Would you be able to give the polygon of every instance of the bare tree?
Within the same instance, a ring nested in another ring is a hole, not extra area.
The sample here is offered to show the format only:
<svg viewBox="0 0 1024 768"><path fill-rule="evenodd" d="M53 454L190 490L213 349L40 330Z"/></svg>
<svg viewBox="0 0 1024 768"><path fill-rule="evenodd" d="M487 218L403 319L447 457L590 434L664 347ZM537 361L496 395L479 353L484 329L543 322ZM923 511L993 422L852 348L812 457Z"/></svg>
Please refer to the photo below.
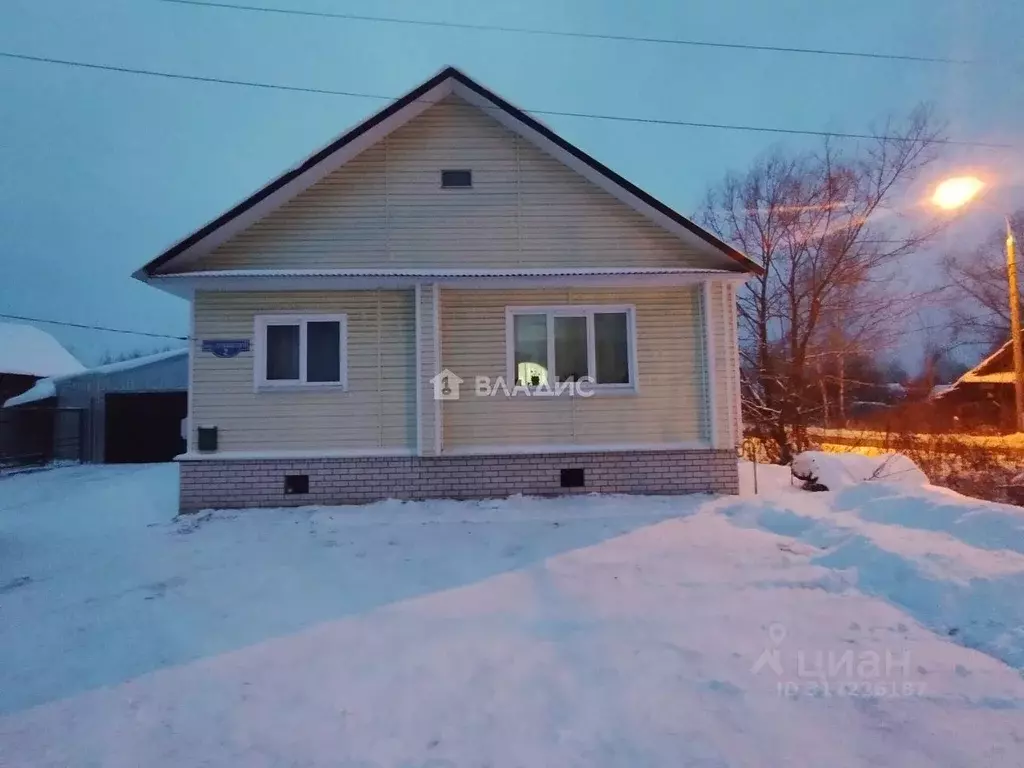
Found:
<svg viewBox="0 0 1024 768"><path fill-rule="evenodd" d="M1005 228L1001 227L989 236L982 245L971 251L947 255L943 262L944 270L949 282L953 325L958 331L960 341L968 343L981 343L993 349L1004 343L1009 335L1009 308L1005 251ZM1024 209L1010 217L1011 227L1018 241L1024 238Z"/></svg>
<svg viewBox="0 0 1024 768"><path fill-rule="evenodd" d="M848 355L880 351L895 332L902 313L911 314L910 304L894 300L893 272L900 258L915 251L935 233L936 228L911 229L890 205L936 156L938 132L929 108L920 107L899 125L889 122L873 141L850 146L826 140L817 151L799 153L773 152L742 175L732 174L708 193L701 219L705 226L758 261L765 273L749 282L739 297L741 360L746 419L777 461L788 464L794 452L807 447L807 424L821 416L827 401L821 379L826 376L846 382L843 363ZM843 409L844 393L840 390L838 408Z"/></svg>

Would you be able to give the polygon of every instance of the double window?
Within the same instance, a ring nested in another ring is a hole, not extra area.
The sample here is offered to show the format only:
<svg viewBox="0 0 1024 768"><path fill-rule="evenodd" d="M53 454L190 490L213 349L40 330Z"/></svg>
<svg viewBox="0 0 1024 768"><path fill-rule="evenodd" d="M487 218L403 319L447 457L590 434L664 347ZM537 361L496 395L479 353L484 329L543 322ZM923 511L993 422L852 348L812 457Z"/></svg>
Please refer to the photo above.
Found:
<svg viewBox="0 0 1024 768"><path fill-rule="evenodd" d="M346 358L347 324L345 315L258 315L255 320L256 350L255 372L257 386L265 388L303 386L317 387L328 386L343 387L347 384Z"/></svg>
<svg viewBox="0 0 1024 768"><path fill-rule="evenodd" d="M634 340L635 311L633 307L595 305L591 306L525 307L507 309L507 333L510 380L516 384L529 387L546 386L589 378L598 389L633 390L636 385L636 370Z"/></svg>

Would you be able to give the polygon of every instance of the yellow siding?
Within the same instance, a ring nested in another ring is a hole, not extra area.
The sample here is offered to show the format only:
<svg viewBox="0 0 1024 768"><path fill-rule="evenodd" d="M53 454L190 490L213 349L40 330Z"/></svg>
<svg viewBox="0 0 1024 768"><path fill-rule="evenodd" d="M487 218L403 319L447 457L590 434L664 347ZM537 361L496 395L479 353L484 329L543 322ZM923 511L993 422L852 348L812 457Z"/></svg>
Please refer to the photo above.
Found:
<svg viewBox="0 0 1024 768"><path fill-rule="evenodd" d="M447 98L215 250L200 262L203 269L258 268L380 268L384 266L417 268L600 267L621 266L648 267L708 266L714 259L695 250L495 121L492 117L454 97ZM465 168L473 171L473 189L440 189L442 168Z"/></svg>
<svg viewBox="0 0 1024 768"><path fill-rule="evenodd" d="M443 289L441 303L442 365L465 379L461 399L443 403L444 451L475 450L490 446L599 445L656 445L695 442L705 439L702 417L704 409L703 328L700 318L699 290L696 286L664 289L484 291ZM505 396L477 397L473 385L475 376L507 377L505 311L508 306L562 304L633 304L636 308L637 362L639 390L637 394L599 395L590 398Z"/></svg>
<svg viewBox="0 0 1024 768"><path fill-rule="evenodd" d="M415 341L413 291L367 291L357 292L197 293L193 303L195 325L193 385L193 429L198 426L218 426L220 451L267 451L415 449ZM255 314L270 312L307 313L345 313L348 317L348 390L328 389L320 390L254 391L253 352L225 360L200 351L200 339L253 339Z"/></svg>

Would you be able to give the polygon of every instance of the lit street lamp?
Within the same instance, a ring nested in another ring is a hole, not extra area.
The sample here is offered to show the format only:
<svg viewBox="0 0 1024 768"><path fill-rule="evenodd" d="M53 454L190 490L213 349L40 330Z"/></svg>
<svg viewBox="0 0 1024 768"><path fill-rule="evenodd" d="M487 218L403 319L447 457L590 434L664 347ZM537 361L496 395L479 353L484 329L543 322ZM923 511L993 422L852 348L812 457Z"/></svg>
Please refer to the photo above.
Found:
<svg viewBox="0 0 1024 768"><path fill-rule="evenodd" d="M1010 317L1010 332L1013 354L1014 369L1016 432L1024 432L1024 350L1022 343L1020 321L1020 304L1018 290L1018 279L1015 255L1015 241L1009 219L1006 216L1006 255ZM932 197L932 203L945 210L952 210L968 204L984 188L984 183L976 177L966 176L947 179L937 186Z"/></svg>

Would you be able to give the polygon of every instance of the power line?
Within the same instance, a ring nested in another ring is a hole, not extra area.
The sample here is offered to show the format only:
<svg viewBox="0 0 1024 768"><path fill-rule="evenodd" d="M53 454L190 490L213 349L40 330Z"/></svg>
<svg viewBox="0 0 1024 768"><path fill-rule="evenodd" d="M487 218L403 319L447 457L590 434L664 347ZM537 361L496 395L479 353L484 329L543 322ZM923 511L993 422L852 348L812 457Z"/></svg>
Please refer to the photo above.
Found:
<svg viewBox="0 0 1024 768"><path fill-rule="evenodd" d="M167 79L249 87L270 90L373 99L391 101L401 97L362 92L269 83L258 81L174 73L156 70L102 64L0 51L0 57L5 58L88 69L149 76ZM855 139L881 139L899 142L914 141L905 137L776 127L663 119L581 112L537 109L523 110L536 115L571 117L617 122L675 126L705 129ZM1007 144L946 139L935 139L933 143L943 145L1001 149L1013 148Z"/></svg>
<svg viewBox="0 0 1024 768"><path fill-rule="evenodd" d="M29 322L50 324L85 329L158 338L163 338L187 341L189 337L116 328L48 319L7 314L0 314L0 318Z"/></svg>
<svg viewBox="0 0 1024 768"><path fill-rule="evenodd" d="M540 28L415 19L357 14L257 6L201 0L159 0L163 2L190 6L307 17L467 30L638 43L811 55L963 65L971 65L979 63L971 60L904 54L894 54L860 51L733 43L707 40L652 37L544 29Z"/></svg>

